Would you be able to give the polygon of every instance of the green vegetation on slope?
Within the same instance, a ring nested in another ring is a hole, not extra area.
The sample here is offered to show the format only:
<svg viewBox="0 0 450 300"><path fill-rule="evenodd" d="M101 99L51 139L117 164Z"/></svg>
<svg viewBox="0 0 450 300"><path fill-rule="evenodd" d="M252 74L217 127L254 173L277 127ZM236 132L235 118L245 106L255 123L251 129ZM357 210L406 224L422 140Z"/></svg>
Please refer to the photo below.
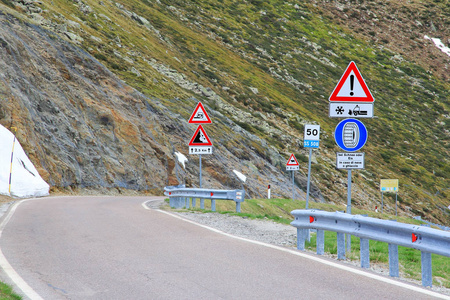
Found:
<svg viewBox="0 0 450 300"><path fill-rule="evenodd" d="M380 178L399 178L401 187L400 208L408 214L418 215L448 224L450 217L448 206L450 180L449 145L449 113L450 83L425 68L426 60L417 62L388 48L385 44L394 44L396 40L374 42L366 37L376 35L375 31L366 33L364 28L350 28L345 22L339 23L329 15L334 13L310 2L268 1L159 1L133 0L125 1L77 2L66 0L55 0L43 2L43 15L54 23L64 27L68 20L77 24L66 28L84 38L80 45L128 83L151 98L156 97L166 106L187 119L192 109L185 100L197 97L248 131L264 139L284 155L295 151L304 156L306 151L300 147L304 123L319 122L322 129L322 141L314 170L315 182L327 200L337 204L343 201L343 171L335 170L335 152L340 151L333 141L333 130L339 120L328 118L328 98L350 60L356 62L375 98L375 118L364 121L369 131L369 140L364 149L366 153L366 170L355 171L355 205L371 207L379 200L378 184ZM217 106L214 100L180 87L164 74L149 65L152 60L165 65L192 81L209 88L235 108L250 115L251 119L242 120L240 116ZM419 22L432 23L433 11L448 13L443 3L422 6L420 1L414 1L414 6L404 6L398 13L410 14L415 11L426 12ZM246 145L230 140L226 146L245 159ZM354 6L369 14L379 6L374 0ZM397 2L380 6L385 10L396 9ZM357 17L356 11L342 9L351 17ZM223 137L221 130L213 133L218 141ZM396 20L377 20L387 26ZM422 37L410 37L413 43L419 43ZM82 3L87 3L92 10L82 10ZM284 166L276 165L282 172ZM262 148L261 156L266 157Z"/></svg>

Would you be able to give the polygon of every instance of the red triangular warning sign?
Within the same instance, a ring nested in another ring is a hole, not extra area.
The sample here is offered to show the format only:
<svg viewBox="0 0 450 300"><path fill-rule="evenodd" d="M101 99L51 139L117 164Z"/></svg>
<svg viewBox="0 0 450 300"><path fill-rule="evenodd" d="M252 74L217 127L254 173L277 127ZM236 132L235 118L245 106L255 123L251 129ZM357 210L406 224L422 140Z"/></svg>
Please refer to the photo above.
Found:
<svg viewBox="0 0 450 300"><path fill-rule="evenodd" d="M343 102L374 102L374 99L366 84L359 71L355 63L352 61L348 66L331 95L328 101Z"/></svg>
<svg viewBox="0 0 450 300"><path fill-rule="evenodd" d="M290 158L289 159L286 164L286 166L299 166L299 164L294 154L291 154Z"/></svg>
<svg viewBox="0 0 450 300"><path fill-rule="evenodd" d="M201 125L199 125L197 129L191 139L189 143L189 146L212 146L212 144L208 136L205 131Z"/></svg>
<svg viewBox="0 0 450 300"><path fill-rule="evenodd" d="M194 111L189 120L189 123L199 124L212 123L212 122L207 113L204 107L200 101L197 106L194 110Z"/></svg>

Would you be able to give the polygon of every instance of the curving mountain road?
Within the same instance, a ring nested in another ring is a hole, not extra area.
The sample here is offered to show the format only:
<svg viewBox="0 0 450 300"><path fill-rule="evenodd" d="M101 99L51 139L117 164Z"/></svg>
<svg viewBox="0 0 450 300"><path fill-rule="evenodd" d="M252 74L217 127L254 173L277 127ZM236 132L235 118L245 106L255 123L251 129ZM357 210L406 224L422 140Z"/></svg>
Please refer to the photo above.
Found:
<svg viewBox="0 0 450 300"><path fill-rule="evenodd" d="M354 272L337 268L309 255L297 255L295 251L253 243L215 232L155 209L150 209L142 204L150 200L158 200L162 197L51 197L21 202L5 215L1 227L0 248L0 263L4 270L2 278L16 285L28 298L37 299L192 299L404 299L429 299L437 295L415 287L408 288L392 284L390 279L382 281L358 273L365 272L358 269Z"/></svg>

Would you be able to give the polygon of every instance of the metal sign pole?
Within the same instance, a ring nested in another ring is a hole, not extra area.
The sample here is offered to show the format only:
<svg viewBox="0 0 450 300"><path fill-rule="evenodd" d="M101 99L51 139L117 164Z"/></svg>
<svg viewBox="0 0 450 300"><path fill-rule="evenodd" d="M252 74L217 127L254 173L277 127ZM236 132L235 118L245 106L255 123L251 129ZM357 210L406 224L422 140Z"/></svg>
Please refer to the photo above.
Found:
<svg viewBox="0 0 450 300"><path fill-rule="evenodd" d="M310 182L311 166L312 148L309 148L309 159L308 168L307 185L306 203L305 209L308 209L309 205L309 200L310 186Z"/></svg>
<svg viewBox="0 0 450 300"><path fill-rule="evenodd" d="M347 213L350 214L351 214L351 183L352 171L350 168L348 171L348 182L347 201ZM351 235L349 234L347 234L347 251L350 252L351 250Z"/></svg>
<svg viewBox="0 0 450 300"><path fill-rule="evenodd" d="M199 187L202 188L202 161L201 157L202 157L200 153L199 156Z"/></svg>
<svg viewBox="0 0 450 300"><path fill-rule="evenodd" d="M351 214L351 183L352 171L350 168L348 171L348 183L347 200L347 213L350 214Z"/></svg>
<svg viewBox="0 0 450 300"><path fill-rule="evenodd" d="M396 214L396 218L397 216L397 193L396 191L396 197L395 204Z"/></svg>
<svg viewBox="0 0 450 300"><path fill-rule="evenodd" d="M294 202L295 199L295 194L294 179L294 170L292 170L292 193L293 197L292 198Z"/></svg>

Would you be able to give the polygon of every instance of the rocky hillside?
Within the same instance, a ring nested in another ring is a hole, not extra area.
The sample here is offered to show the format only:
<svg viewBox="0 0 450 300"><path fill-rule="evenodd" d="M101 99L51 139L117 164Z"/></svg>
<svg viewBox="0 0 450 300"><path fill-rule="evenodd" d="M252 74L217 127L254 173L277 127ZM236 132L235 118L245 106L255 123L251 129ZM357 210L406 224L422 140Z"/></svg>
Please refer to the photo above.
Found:
<svg viewBox="0 0 450 300"><path fill-rule="evenodd" d="M373 1L241 1L173 1L1 0L0 5L0 77L0 123L6 127L19 127L18 138L42 175L54 188L113 188L160 192L165 184L185 183L198 186L198 157L187 154L187 143L196 128L186 122L199 100L203 102L214 123L205 127L214 144L214 154L203 159L204 186L235 188L242 186L232 170L237 170L248 177L245 187L251 197L263 197L268 183L276 196L290 197L290 179L283 166L292 151L303 164L296 178L298 198L304 197L307 154L302 145L304 123L319 123L322 129L320 150L314 150L313 177L315 200L345 204L346 200L346 172L335 170L335 153L339 150L333 140L333 131L339 120L328 118L328 97L350 61L356 62L375 98L375 118L364 122L369 130L369 141L363 149L366 154L366 169L353 172L353 204L369 208L380 204L379 179L397 177L400 181L400 208L405 214L422 216L430 220L448 224L450 219L449 200L450 83L449 79L450 57L425 37L438 38L448 47L450 10L444 1L392 1L380 3ZM190 159L185 169L176 161L175 151L183 153ZM395 206L390 196L384 195L388 212Z"/></svg>
<svg viewBox="0 0 450 300"><path fill-rule="evenodd" d="M45 180L56 189L103 188L131 189L161 194L164 186L185 183L198 186L198 159L190 157L185 171L177 162L174 151L186 152L187 144L195 128L188 125L187 118L180 115L179 109L184 107L184 112L194 109L198 100L192 97L170 99L173 106L170 110L155 98L150 98L124 83L89 54L41 27L28 23L8 13L2 13L1 39L2 49L0 62L2 73L1 90L2 94L1 121L6 127L17 126L19 140ZM211 109L209 113L215 125L208 133L214 138L215 154L210 158L203 160L205 186L240 188L240 183L233 170L245 170L249 178L248 193L259 197L260 183L277 183L274 194L285 195L289 181L271 162L283 163L284 158L275 150L269 149L265 141L244 131L227 117ZM197 84L191 84L207 95L211 90ZM173 84L161 78L167 89L179 89ZM248 148L243 154L240 148L233 148L233 143ZM216 105L227 105L217 98ZM320 200L321 194L315 189L315 194ZM221 140L217 138L216 132L220 132Z"/></svg>

